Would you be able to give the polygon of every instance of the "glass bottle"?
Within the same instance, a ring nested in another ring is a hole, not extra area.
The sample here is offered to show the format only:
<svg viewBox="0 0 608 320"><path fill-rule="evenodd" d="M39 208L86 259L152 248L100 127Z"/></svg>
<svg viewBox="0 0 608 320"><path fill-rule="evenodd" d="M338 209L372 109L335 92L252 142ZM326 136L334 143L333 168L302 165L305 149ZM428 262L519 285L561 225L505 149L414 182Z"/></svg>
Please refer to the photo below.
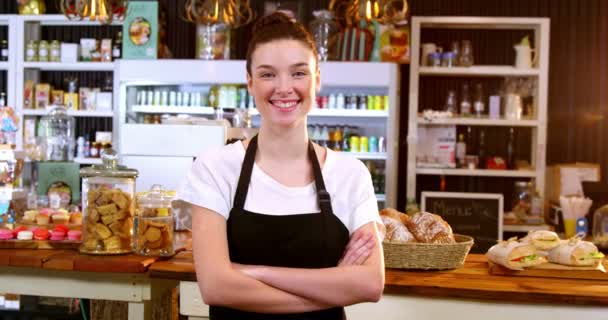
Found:
<svg viewBox="0 0 608 320"><path fill-rule="evenodd" d="M61 60L61 46L59 41L57 40L53 40L50 45L50 61L53 62L60 62Z"/></svg>
<svg viewBox="0 0 608 320"><path fill-rule="evenodd" d="M511 127L509 130L509 134L507 148L507 168L511 170L515 170L515 133L514 128Z"/></svg>
<svg viewBox="0 0 608 320"><path fill-rule="evenodd" d="M49 45L47 41L46 40L42 40L39 42L38 49L38 61L43 62L48 62L49 60Z"/></svg>
<svg viewBox="0 0 608 320"><path fill-rule="evenodd" d="M479 163L478 165L480 169L485 169L486 167L486 159L487 155L486 154L485 137L485 133L483 129L484 128L480 128L479 142L478 145L478 159Z"/></svg>
<svg viewBox="0 0 608 320"><path fill-rule="evenodd" d="M318 61L326 61L333 58L333 54L330 51L330 44L332 37L336 35L339 29L338 23L334 21L332 13L328 10L318 10L313 12L315 19L310 23L309 27L314 39L318 54Z"/></svg>
<svg viewBox="0 0 608 320"><path fill-rule="evenodd" d="M1 53L0 56L0 61L8 61L9 57L9 53L8 42L7 40L2 40L0 46Z"/></svg>
<svg viewBox="0 0 608 320"><path fill-rule="evenodd" d="M608 250L608 205L604 205L595 211L593 216L592 239L593 243L601 250L605 252Z"/></svg>
<svg viewBox="0 0 608 320"><path fill-rule="evenodd" d="M461 99L460 104L460 114L465 117L471 115L471 102L469 92L469 87L467 83L464 83L462 87Z"/></svg>
<svg viewBox="0 0 608 320"><path fill-rule="evenodd" d="M456 92L453 90L449 90L447 95L445 107L445 111L450 112L455 115L457 112L457 105Z"/></svg>
<svg viewBox="0 0 608 320"><path fill-rule="evenodd" d="M459 134L458 141L456 145L456 151L455 149L456 154L457 166L460 167L464 167L465 165L466 145L463 134Z"/></svg>
<svg viewBox="0 0 608 320"><path fill-rule="evenodd" d="M460 66L469 67L473 65L474 64L474 60L472 44L470 40L463 40L462 42L461 51L459 55L459 59L458 63Z"/></svg>
<svg viewBox="0 0 608 320"><path fill-rule="evenodd" d="M477 83L475 87L475 97L473 105L473 109L476 117L482 117L485 112L485 100L483 92L483 86L481 83Z"/></svg>
<svg viewBox="0 0 608 320"><path fill-rule="evenodd" d="M25 57L26 62L34 62L38 61L38 45L36 41L34 40L30 40L27 45L26 48L26 59Z"/></svg>
<svg viewBox="0 0 608 320"><path fill-rule="evenodd" d="M83 222L81 253L108 255L133 252L133 220L135 208L134 204L135 182L139 171L118 165L118 155L112 148L102 154L102 165L95 165L81 169L80 174L82 181L82 194Z"/></svg>
<svg viewBox="0 0 608 320"><path fill-rule="evenodd" d="M113 60L120 59L122 55L122 33L120 30L117 34L116 39L114 42L112 49L112 58Z"/></svg>

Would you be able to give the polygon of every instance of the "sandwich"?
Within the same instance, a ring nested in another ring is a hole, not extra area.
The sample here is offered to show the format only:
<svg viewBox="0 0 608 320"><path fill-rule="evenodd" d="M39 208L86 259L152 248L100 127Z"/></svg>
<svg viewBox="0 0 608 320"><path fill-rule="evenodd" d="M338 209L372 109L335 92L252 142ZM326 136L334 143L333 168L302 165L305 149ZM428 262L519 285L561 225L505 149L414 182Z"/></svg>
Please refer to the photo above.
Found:
<svg viewBox="0 0 608 320"><path fill-rule="evenodd" d="M579 239L572 239L570 240L563 240L560 245L549 252L548 258L550 262L572 266L596 266L604 256L593 243L587 241L583 241Z"/></svg>
<svg viewBox="0 0 608 320"><path fill-rule="evenodd" d="M531 231L525 238L521 239L521 242L529 243L533 245L537 250L546 251L550 250L560 245L560 241L559 237L555 232L543 230Z"/></svg>
<svg viewBox="0 0 608 320"><path fill-rule="evenodd" d="M528 243L524 243L513 240L509 240L497 244L491 247L486 254L488 260L512 270L522 270L527 267L535 266L546 262L547 260L542 256L538 254L535 247Z"/></svg>

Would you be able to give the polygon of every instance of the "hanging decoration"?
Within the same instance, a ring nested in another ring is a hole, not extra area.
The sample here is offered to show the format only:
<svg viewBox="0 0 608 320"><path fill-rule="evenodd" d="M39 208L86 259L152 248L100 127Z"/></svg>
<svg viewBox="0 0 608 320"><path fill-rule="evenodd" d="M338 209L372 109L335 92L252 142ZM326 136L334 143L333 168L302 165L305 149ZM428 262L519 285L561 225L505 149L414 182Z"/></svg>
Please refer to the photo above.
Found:
<svg viewBox="0 0 608 320"><path fill-rule="evenodd" d="M103 24L110 24L115 20L123 20L127 11L129 0L59 0L60 11L71 20L83 20L98 21Z"/></svg>
<svg viewBox="0 0 608 320"><path fill-rule="evenodd" d="M224 25L229 28L235 28L249 23L255 18L255 14L251 8L249 0L185 0L185 13L184 20L195 24L212 25Z"/></svg>

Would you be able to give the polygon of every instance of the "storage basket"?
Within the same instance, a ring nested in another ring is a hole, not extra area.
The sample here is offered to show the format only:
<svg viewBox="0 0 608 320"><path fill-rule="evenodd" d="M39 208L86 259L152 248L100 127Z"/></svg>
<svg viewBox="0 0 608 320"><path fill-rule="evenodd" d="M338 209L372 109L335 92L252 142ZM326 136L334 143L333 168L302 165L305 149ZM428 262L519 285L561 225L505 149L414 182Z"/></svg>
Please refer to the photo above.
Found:
<svg viewBox="0 0 608 320"><path fill-rule="evenodd" d="M473 244L473 238L464 235L454 234L456 242L451 244L410 243L383 242L385 265L388 268L413 269L422 269L427 270L434 269L438 270L445 269L454 269L462 267L469 251Z"/></svg>

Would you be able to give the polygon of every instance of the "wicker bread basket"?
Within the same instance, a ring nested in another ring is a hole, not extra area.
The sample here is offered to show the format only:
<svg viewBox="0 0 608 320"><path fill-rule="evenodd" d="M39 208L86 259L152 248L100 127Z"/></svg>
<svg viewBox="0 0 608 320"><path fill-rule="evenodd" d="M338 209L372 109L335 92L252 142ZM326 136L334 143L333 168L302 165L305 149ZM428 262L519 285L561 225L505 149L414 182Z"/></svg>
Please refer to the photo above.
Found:
<svg viewBox="0 0 608 320"><path fill-rule="evenodd" d="M469 251L473 244L473 238L464 235L454 234L456 242L452 244L407 243L383 242L385 266L388 268L436 270L447 269L454 269L462 267Z"/></svg>

